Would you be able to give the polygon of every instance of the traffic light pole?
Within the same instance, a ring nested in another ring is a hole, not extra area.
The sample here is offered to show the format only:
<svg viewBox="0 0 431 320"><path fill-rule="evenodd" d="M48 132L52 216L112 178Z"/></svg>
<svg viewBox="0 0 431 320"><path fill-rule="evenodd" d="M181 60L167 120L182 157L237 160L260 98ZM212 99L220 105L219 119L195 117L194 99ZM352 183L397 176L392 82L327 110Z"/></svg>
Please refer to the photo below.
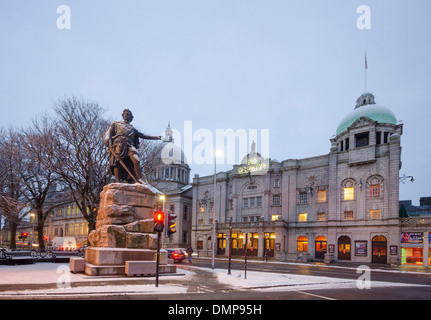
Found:
<svg viewBox="0 0 431 320"><path fill-rule="evenodd" d="M160 244L161 232L157 232L158 236L157 245L156 262L156 281L155 286L158 287L159 277L159 273L160 255Z"/></svg>

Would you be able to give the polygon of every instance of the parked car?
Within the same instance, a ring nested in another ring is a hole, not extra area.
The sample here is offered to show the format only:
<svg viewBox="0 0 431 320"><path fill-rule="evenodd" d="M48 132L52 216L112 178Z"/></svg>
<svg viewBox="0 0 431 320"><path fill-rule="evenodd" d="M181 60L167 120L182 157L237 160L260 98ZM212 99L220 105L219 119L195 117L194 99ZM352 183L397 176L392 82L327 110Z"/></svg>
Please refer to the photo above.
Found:
<svg viewBox="0 0 431 320"><path fill-rule="evenodd" d="M73 237L57 237L53 239L53 243L52 244L53 250L68 251L72 251L76 250L77 246L76 243L76 239Z"/></svg>
<svg viewBox="0 0 431 320"><path fill-rule="evenodd" d="M174 260L174 264L176 262L180 263L185 259L185 255L183 251L180 249L167 249L168 253L168 258Z"/></svg>

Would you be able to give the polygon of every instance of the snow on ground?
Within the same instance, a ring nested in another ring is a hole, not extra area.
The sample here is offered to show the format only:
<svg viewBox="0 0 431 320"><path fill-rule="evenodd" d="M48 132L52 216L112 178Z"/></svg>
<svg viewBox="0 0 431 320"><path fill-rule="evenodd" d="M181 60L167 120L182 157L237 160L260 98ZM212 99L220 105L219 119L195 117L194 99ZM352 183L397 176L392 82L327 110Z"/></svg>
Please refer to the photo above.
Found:
<svg viewBox="0 0 431 320"><path fill-rule="evenodd" d="M327 277L248 271L246 279L244 271L232 270L229 276L226 269L212 269L186 266L178 266L177 275L172 276L166 275L161 276L160 279L176 279L174 284L159 283L159 287L155 287L155 277L146 278L136 277L90 277L83 274L72 274L67 264L36 263L38 264L15 266L6 266L0 265L0 285L27 284L31 285L44 284L57 284L57 288L51 289L17 290L11 290L0 292L0 297L19 295L48 295L54 297L58 295L65 295L92 294L103 295L140 293L141 294L181 294L187 292L190 278L197 274L192 270L199 270L213 273L217 278L219 282L236 290L282 291L299 290L350 288L367 285L364 281L353 279L344 279ZM369 281L370 288L381 287L402 286L406 284ZM99 281L108 282L114 280L118 283L95 285ZM118 284L119 280L127 280L127 283ZM142 279L147 279L148 283L142 284ZM141 283L132 283L136 280ZM71 285L66 285L67 280ZM79 282L79 287L74 285Z"/></svg>
<svg viewBox="0 0 431 320"><path fill-rule="evenodd" d="M366 283L363 278L359 279L345 279L328 277L314 276L309 276L290 274L286 274L262 272L247 271L247 278L245 278L245 271L232 270L231 275L227 275L226 270L215 270L219 282L227 284L239 290L244 290L275 291L301 290L349 288L358 288L358 284L362 289L367 285L371 285L371 288L376 287L404 286L408 284L371 281Z"/></svg>

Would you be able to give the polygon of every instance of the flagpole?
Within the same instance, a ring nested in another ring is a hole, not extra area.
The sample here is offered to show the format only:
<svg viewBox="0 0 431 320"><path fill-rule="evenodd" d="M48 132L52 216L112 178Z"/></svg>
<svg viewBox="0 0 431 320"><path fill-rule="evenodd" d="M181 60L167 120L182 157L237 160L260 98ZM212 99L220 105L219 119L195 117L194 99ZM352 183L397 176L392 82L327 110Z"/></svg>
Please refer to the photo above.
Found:
<svg viewBox="0 0 431 320"><path fill-rule="evenodd" d="M365 51L365 61L364 76L364 93L368 92L367 91L366 89L367 85L367 68L368 70L367 61L367 55Z"/></svg>

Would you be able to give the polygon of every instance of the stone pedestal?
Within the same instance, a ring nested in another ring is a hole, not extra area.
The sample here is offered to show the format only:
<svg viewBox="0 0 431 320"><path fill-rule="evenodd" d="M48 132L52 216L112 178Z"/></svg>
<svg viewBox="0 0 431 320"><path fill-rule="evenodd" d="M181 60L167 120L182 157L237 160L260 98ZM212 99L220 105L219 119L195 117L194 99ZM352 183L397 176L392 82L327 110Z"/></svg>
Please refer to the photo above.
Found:
<svg viewBox="0 0 431 320"><path fill-rule="evenodd" d="M90 231L89 240L91 247L86 248L85 261L85 273L92 276L125 275L126 262L133 261L155 261L157 245L157 235L154 231L153 215L156 204L156 194L153 187L139 184L112 183L104 187L100 196L101 200L97 217L96 230ZM167 251L161 251L161 259L160 264L165 273L176 272L176 266L167 266Z"/></svg>

